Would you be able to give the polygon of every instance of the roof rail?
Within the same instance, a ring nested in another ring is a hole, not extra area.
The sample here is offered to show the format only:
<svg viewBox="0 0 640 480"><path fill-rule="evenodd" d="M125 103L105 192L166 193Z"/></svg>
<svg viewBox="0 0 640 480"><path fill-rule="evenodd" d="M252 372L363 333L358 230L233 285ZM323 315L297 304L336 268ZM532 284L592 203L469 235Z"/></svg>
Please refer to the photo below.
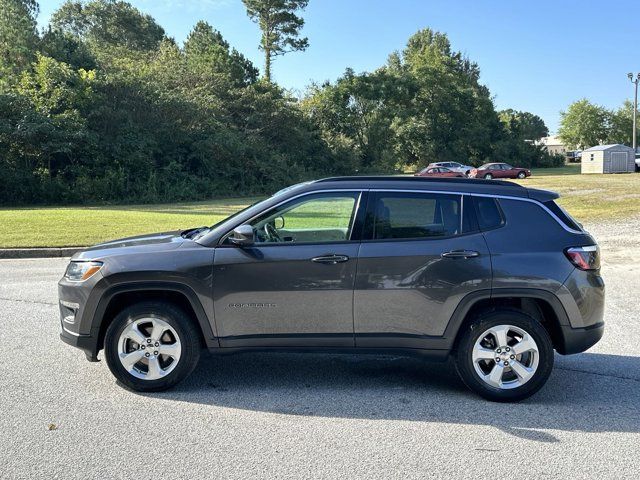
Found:
<svg viewBox="0 0 640 480"><path fill-rule="evenodd" d="M440 178L434 177L379 175L365 175L361 176L352 176L330 177L317 180L312 183L337 182L370 181L388 181L415 182L438 183L446 182L447 183L477 184L491 185L493 186L500 185L513 187L526 188L521 185L516 183L499 180L489 180L472 178L452 177L444 177Z"/></svg>

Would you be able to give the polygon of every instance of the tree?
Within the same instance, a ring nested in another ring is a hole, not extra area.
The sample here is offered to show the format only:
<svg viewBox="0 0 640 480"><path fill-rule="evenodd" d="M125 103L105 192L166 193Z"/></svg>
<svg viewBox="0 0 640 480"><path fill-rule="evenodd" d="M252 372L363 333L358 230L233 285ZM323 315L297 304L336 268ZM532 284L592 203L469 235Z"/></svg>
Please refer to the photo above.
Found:
<svg viewBox="0 0 640 480"><path fill-rule="evenodd" d="M252 20L259 25L262 32L260 47L265 53L265 79L271 83L271 63L276 56L295 51L304 51L308 46L308 37L300 38L300 31L304 24L304 19L298 16L297 12L306 8L309 0L243 0L247 13Z"/></svg>
<svg viewBox="0 0 640 480"><path fill-rule="evenodd" d="M508 109L499 112L500 119L508 133L514 137L531 142L539 139L548 136L549 132L544 120L538 116L530 112L516 111L512 109Z"/></svg>
<svg viewBox="0 0 640 480"><path fill-rule="evenodd" d="M237 86L247 85L257 80L258 72L251 62L229 45L218 31L214 30L207 22L199 21L189 35L184 45L184 49L189 67L200 74L205 76L216 75L225 75Z"/></svg>
<svg viewBox="0 0 640 480"><path fill-rule="evenodd" d="M610 121L609 130L606 142L612 144L620 143L632 146L633 118L633 111L634 105L630 100L626 100L620 108L614 111L610 112Z"/></svg>
<svg viewBox="0 0 640 480"><path fill-rule="evenodd" d="M585 149L605 142L609 136L609 128L611 117L611 113L601 106L590 103L587 99L582 99L571 104L568 108L566 112L561 112L561 117L558 135L565 144L571 148Z"/></svg>
<svg viewBox="0 0 640 480"><path fill-rule="evenodd" d="M21 72L28 67L35 57L35 51L38 40L36 18L39 8L36 0L0 0L0 88L4 84L11 83L16 80Z"/></svg>
<svg viewBox="0 0 640 480"><path fill-rule="evenodd" d="M52 15L51 24L52 29L67 32L95 46L105 47L112 46L123 47L128 49L146 51L156 49L164 37L164 29L149 15L144 14L127 2L116 0L92 0L85 2L74 0L66 0L64 4Z"/></svg>

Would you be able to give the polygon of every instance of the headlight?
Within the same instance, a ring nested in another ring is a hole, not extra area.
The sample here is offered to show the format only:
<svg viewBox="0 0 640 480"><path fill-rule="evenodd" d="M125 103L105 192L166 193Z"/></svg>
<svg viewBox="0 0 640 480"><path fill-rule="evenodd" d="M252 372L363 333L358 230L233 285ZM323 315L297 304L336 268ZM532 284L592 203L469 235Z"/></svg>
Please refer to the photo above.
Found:
<svg viewBox="0 0 640 480"><path fill-rule="evenodd" d="M89 262L85 261L77 261L79 262L72 261L68 266L64 276L71 281L82 281L86 280L92 276L102 268L103 264L102 262L93 261Z"/></svg>

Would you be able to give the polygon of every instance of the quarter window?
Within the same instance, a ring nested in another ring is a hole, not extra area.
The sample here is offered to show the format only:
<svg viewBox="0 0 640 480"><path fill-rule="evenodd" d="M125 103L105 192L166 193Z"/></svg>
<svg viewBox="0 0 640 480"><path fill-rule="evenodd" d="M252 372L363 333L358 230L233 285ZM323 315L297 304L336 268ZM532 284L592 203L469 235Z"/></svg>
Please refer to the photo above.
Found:
<svg viewBox="0 0 640 480"><path fill-rule="evenodd" d="M360 192L341 192L337 193L324 193L307 195L277 207L263 214L250 222L255 234L256 243L325 243L346 241L350 239L354 221L355 209Z"/></svg>
<svg viewBox="0 0 640 480"><path fill-rule="evenodd" d="M475 201L477 210L478 225L482 231L488 230L502 226L504 224L504 220L496 199L488 197L475 197Z"/></svg>
<svg viewBox="0 0 640 480"><path fill-rule="evenodd" d="M367 219L367 237L378 240L387 239L437 238L461 234L461 197L457 195L400 192L381 192L374 195Z"/></svg>

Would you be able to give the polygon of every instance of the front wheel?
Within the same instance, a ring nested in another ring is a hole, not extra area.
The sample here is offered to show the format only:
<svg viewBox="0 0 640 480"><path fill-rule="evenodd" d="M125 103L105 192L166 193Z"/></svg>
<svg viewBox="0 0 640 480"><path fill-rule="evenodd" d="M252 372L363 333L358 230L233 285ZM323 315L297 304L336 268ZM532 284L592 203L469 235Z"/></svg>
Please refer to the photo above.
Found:
<svg viewBox="0 0 640 480"><path fill-rule="evenodd" d="M529 397L538 391L546 382L552 370L554 361L554 350L549 334L539 322L522 312L513 310L502 310L489 313L473 321L462 334L456 353L456 367L463 381L469 388L488 400L502 402L520 401Z"/></svg>
<svg viewBox="0 0 640 480"><path fill-rule="evenodd" d="M201 346L200 336L190 317L173 303L150 301L132 305L119 313L107 329L104 345L107 364L112 373L121 384L133 390L146 392L161 391L170 388L188 376L198 363Z"/></svg>
<svg viewBox="0 0 640 480"><path fill-rule="evenodd" d="M517 176L518 179L524 179L526 176L525 172L522 172L522 171L518 173Z"/></svg>

